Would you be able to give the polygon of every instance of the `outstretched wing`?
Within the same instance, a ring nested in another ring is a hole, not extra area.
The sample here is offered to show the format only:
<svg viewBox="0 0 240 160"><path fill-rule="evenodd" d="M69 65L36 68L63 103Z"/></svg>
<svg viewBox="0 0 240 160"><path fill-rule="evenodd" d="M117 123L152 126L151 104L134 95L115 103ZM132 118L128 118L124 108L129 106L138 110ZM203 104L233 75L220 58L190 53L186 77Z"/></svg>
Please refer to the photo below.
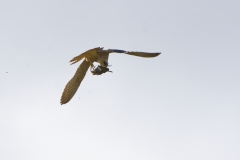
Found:
<svg viewBox="0 0 240 160"><path fill-rule="evenodd" d="M111 53L115 52L116 53L124 53L129 55L140 56L138 57L143 57L147 58L159 56L158 55L162 53L155 53L143 52L131 51L127 51L116 49L109 49L107 50L100 50L97 52L106 52Z"/></svg>
<svg viewBox="0 0 240 160"><path fill-rule="evenodd" d="M80 65L77 70L75 74L71 80L69 81L65 87L65 88L62 94L60 103L63 104L65 104L69 102L76 92L80 85L80 84L85 76L88 69L90 65L90 63L85 60L80 64Z"/></svg>
<svg viewBox="0 0 240 160"><path fill-rule="evenodd" d="M130 52L125 52L125 54L137 56L142 57L150 58L151 57L155 57L159 55L160 54L162 53L154 53L142 52L138 52L132 51Z"/></svg>

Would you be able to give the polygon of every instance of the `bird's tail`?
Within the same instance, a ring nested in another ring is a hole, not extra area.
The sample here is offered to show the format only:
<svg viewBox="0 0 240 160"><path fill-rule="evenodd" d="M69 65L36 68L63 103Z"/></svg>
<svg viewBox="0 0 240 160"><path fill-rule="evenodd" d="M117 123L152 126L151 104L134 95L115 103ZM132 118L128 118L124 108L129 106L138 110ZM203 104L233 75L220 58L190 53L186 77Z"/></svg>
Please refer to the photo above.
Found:
<svg viewBox="0 0 240 160"><path fill-rule="evenodd" d="M71 65L76 63L80 61L85 57L85 53L80 54L79 56L77 56L70 60L71 63L72 61Z"/></svg>
<svg viewBox="0 0 240 160"><path fill-rule="evenodd" d="M73 63L70 64L74 64L78 62L84 58L85 57L86 58L90 58L90 59L95 57L92 56L96 55L94 54L98 52L98 51L103 49L103 47L98 47L91 49L86 51L86 52L83 53L78 56L75 57L71 60L69 61Z"/></svg>

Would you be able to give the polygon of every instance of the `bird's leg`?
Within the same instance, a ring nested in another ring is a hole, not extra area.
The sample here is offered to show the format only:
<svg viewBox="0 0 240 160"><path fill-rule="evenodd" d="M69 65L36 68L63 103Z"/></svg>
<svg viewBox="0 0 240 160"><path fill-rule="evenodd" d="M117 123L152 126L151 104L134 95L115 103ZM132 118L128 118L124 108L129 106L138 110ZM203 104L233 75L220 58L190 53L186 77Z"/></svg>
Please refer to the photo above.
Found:
<svg viewBox="0 0 240 160"><path fill-rule="evenodd" d="M108 61L103 61L104 67L108 67Z"/></svg>
<svg viewBox="0 0 240 160"><path fill-rule="evenodd" d="M95 66L92 64L90 64L90 69L91 71L95 69Z"/></svg>

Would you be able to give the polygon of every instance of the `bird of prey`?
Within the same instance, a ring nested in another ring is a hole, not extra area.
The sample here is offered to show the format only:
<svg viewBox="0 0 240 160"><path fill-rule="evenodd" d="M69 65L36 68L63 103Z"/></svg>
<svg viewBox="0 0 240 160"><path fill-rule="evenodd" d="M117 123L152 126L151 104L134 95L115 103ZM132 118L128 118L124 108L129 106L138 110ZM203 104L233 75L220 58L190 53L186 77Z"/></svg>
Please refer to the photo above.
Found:
<svg viewBox="0 0 240 160"><path fill-rule="evenodd" d="M127 51L116 49L112 49L104 50L103 47L97 47L92 49L91 49L73 58L70 62L72 62L71 64L77 63L79 61L83 59L85 59L83 61L78 68L75 74L65 87L61 97L60 104L65 104L69 102L76 92L86 73L89 67L90 67L91 71L93 75L100 75L103 73L108 72L112 72L107 68L108 66L108 58L110 53L122 53L126 54L131 55L148 58L157 56L162 53L153 53L143 52ZM100 64L96 68L92 63L96 62Z"/></svg>

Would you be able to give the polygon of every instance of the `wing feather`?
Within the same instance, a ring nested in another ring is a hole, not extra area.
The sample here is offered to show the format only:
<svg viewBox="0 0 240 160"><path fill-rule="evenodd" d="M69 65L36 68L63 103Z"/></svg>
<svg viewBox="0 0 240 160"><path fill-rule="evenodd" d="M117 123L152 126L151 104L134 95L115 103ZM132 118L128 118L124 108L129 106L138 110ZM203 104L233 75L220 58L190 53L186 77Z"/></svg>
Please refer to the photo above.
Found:
<svg viewBox="0 0 240 160"><path fill-rule="evenodd" d="M149 58L151 57L155 57L159 55L160 54L161 54L160 52L158 53L141 52L133 51L127 51L116 49L110 49L106 50L101 50L97 52L102 52L115 53L113 52L118 53L124 53L129 55L133 55L136 56Z"/></svg>
<svg viewBox="0 0 240 160"><path fill-rule="evenodd" d="M142 57L150 58L151 57L155 57L159 55L160 54L162 53L155 53L141 52L129 51L131 52L125 52L125 54L137 56Z"/></svg>
<svg viewBox="0 0 240 160"><path fill-rule="evenodd" d="M64 104L68 103L75 94L81 83L86 74L87 71L90 65L90 63L85 60L80 64L80 65L77 70L75 74L71 80L69 81L65 87L65 88L62 94L60 103L63 104Z"/></svg>

